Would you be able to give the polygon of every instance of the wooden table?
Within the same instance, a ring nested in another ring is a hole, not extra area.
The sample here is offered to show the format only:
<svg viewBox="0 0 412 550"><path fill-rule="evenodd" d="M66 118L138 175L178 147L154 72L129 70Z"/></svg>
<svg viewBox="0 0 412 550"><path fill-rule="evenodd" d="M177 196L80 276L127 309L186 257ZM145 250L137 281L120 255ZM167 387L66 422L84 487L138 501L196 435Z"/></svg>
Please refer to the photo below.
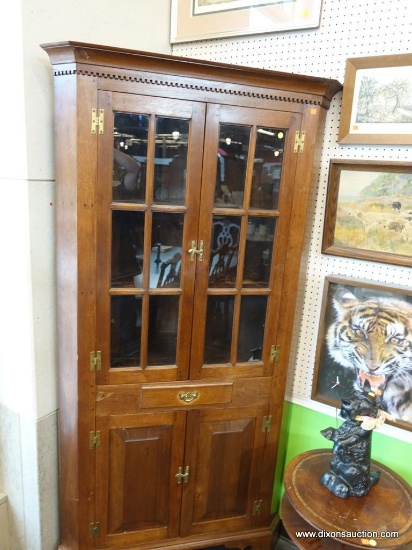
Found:
<svg viewBox="0 0 412 550"><path fill-rule="evenodd" d="M321 449L307 452L297 456L290 462L285 471L285 493L282 500L281 509L282 521L287 532L298 548L312 550L341 550L355 547L362 548L399 549L412 550L412 488L397 474L380 463L372 461L372 469L381 471L379 482L363 497L351 497L344 499L338 498L320 484L320 479L324 473L328 471L333 455L330 450ZM298 536L298 532L317 533L315 537L303 538ZM396 532L400 535L385 538L378 535L382 532ZM325 533L334 534L332 538Z"/></svg>

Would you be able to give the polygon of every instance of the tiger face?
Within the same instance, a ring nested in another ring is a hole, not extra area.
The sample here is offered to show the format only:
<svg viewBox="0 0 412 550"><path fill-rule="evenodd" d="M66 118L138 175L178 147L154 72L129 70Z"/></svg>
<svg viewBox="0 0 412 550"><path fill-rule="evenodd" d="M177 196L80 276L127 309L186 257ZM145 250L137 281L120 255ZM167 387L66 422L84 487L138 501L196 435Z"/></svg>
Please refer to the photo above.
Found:
<svg viewBox="0 0 412 550"><path fill-rule="evenodd" d="M346 289L341 288L335 293L334 302L336 318L329 328L327 334L327 347L332 358L343 367L353 369L356 374L354 384L355 390L372 391L382 397L384 407L391 415L412 422L412 306L403 301L389 298L370 298L362 302Z"/></svg>

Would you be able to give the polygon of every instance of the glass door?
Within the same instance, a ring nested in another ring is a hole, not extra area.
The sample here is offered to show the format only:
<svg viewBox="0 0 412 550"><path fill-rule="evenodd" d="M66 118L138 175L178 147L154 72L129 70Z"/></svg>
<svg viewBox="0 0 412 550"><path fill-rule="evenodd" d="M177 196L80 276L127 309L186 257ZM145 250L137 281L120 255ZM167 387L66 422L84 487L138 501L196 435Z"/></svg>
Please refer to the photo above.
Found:
<svg viewBox="0 0 412 550"><path fill-rule="evenodd" d="M240 376L268 376L272 368L270 357L276 341L284 262L286 255L297 155L293 151L294 134L300 127L300 114L280 113L258 109L211 105L204 105L185 101L102 92L101 103L108 104L105 133L99 145L98 204L98 302L97 321L98 348L102 356L102 369L97 374L97 383L114 384ZM108 154L112 158L109 172Z"/></svg>
<svg viewBox="0 0 412 550"><path fill-rule="evenodd" d="M204 127L204 107L190 102L157 98L139 97L116 93L102 93L101 104L110 104L110 109L106 109L105 132L99 143L98 206L98 310L97 314L98 344L102 359L102 370L97 373L98 383L124 383L146 381L183 379L187 377L191 337L195 266L187 252L192 239L196 239L199 210L199 196ZM112 159L108 164L107 155Z"/></svg>
<svg viewBox="0 0 412 550"><path fill-rule="evenodd" d="M267 375L271 370L270 355L276 336L283 270L289 224L297 155L293 153L293 138L300 125L300 115L252 109L209 105L207 115L205 150L203 169L199 241L204 243L204 263L198 266L198 275L196 283L194 324L199 344L192 347L191 378L224 376L252 376Z"/></svg>

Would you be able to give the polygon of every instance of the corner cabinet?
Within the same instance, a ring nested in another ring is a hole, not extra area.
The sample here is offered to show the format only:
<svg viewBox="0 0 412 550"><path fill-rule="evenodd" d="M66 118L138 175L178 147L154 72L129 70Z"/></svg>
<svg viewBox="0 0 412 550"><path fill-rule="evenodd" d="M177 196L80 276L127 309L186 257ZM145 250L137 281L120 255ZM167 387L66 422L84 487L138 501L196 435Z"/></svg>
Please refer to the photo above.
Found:
<svg viewBox="0 0 412 550"><path fill-rule="evenodd" d="M61 547L67 549L117 548L186 550L216 547L268 550L276 517L271 514L272 492L310 180L327 108L341 85L336 81L72 42L43 45L53 64L55 92L59 375L61 499Z"/></svg>

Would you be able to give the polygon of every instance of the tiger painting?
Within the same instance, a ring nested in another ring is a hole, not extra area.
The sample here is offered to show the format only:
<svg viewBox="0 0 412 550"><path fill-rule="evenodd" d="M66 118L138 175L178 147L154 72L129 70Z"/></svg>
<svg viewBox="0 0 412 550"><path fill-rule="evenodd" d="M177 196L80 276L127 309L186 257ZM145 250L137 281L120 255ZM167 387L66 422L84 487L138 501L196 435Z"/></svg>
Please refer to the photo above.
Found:
<svg viewBox="0 0 412 550"><path fill-rule="evenodd" d="M396 419L412 422L412 306L404 301L391 298L376 297L360 300L347 289L339 287L333 298L335 317L326 334L326 344L329 354L338 364L355 372L354 389L373 392L381 396L383 408Z"/></svg>

